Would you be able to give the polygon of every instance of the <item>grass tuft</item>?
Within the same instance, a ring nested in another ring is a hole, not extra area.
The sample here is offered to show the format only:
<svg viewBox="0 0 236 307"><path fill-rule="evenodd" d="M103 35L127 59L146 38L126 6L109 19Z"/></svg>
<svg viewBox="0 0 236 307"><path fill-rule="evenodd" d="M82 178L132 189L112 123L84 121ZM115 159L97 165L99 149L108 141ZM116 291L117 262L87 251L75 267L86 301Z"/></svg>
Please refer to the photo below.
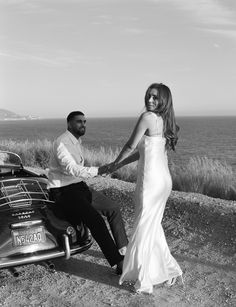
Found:
<svg viewBox="0 0 236 307"><path fill-rule="evenodd" d="M3 150L10 151L16 153L21 157L23 164L24 165L34 167L40 167L44 168L48 167L49 160L52 143L48 140L47 139L43 140L39 140L32 142L27 140L23 142L21 141L19 142L11 140L1 140L0 143L0 149Z"/></svg>
<svg viewBox="0 0 236 307"><path fill-rule="evenodd" d="M236 184L236 177L233 171L232 167L227 164L218 160L214 160L207 157L191 157L187 165L181 167L177 165L173 165L170 167L172 176L173 184L173 189L180 191L201 193L202 194L217 198L229 199L236 200L236 192L235 188Z"/></svg>

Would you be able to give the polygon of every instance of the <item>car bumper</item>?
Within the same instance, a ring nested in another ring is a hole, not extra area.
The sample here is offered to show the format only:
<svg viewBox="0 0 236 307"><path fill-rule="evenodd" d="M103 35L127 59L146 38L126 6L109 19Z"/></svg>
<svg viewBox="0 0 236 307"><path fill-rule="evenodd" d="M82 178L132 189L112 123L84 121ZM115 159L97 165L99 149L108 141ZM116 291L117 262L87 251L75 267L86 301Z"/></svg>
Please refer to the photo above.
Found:
<svg viewBox="0 0 236 307"><path fill-rule="evenodd" d="M93 243L93 239L92 238L85 243L87 244L81 245L83 246L79 245L72 247L70 247L68 241L66 241L69 237L65 238L64 246L64 250L62 249L51 250L39 252L34 253L36 254L13 256L15 257L0 258L0 269L5 268L23 265L35 263L57 258L63 257L67 259L69 259L71 255L77 254L82 252L90 248L90 247Z"/></svg>

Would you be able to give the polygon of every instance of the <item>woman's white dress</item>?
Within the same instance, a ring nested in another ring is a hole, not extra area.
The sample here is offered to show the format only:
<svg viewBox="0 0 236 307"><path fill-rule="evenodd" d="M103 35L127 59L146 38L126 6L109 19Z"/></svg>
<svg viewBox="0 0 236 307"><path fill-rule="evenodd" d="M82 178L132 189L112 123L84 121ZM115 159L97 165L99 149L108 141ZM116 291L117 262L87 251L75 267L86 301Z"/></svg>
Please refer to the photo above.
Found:
<svg viewBox="0 0 236 307"><path fill-rule="evenodd" d="M165 144L166 140L161 136L148 136L144 135L138 145L138 148L140 156L138 164L138 174L135 193L135 220L132 233L124 259L123 272L118 283L121 284L126 280L136 281L135 288L137 292L143 292L152 293L153 289L153 285L159 284L183 274L178 264L171 254L167 244L164 232L161 223L166 203L172 188L172 182L168 166L167 154L165 150Z"/></svg>

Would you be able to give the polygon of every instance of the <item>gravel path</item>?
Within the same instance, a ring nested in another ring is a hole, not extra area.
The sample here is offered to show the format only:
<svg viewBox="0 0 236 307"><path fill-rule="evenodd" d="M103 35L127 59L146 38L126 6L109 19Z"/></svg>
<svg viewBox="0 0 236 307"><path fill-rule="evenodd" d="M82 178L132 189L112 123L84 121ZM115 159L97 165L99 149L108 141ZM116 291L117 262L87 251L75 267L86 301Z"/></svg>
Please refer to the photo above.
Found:
<svg viewBox="0 0 236 307"><path fill-rule="evenodd" d="M61 259L55 260L56 272L52 273L45 267L39 264L19 267L20 277L14 278L8 270L0 270L0 306L83 306L89 307L96 306L183 306L236 306L236 238L235 234L236 224L236 203L232 201L226 201L192 193L172 192L168 201L163 221L163 225L170 248L183 270L185 285L178 283L171 288L162 285L155 287L153 295L134 294L132 284L127 284L123 286L118 286L118 278L108 265L97 245L93 245L91 249L68 260ZM114 179L98 177L87 182L94 188L103 193L120 204L128 236L131 230L133 221L133 206L132 199L135 185L133 184Z"/></svg>

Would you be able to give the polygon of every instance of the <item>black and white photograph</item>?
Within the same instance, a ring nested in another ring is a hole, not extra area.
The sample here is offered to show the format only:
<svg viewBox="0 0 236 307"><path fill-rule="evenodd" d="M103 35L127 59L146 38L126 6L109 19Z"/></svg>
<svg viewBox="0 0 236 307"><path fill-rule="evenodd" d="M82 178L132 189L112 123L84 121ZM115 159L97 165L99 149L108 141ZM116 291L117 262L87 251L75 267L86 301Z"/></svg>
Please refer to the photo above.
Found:
<svg viewBox="0 0 236 307"><path fill-rule="evenodd" d="M236 307L236 0L0 0L0 306L5 307L193 307Z"/></svg>

